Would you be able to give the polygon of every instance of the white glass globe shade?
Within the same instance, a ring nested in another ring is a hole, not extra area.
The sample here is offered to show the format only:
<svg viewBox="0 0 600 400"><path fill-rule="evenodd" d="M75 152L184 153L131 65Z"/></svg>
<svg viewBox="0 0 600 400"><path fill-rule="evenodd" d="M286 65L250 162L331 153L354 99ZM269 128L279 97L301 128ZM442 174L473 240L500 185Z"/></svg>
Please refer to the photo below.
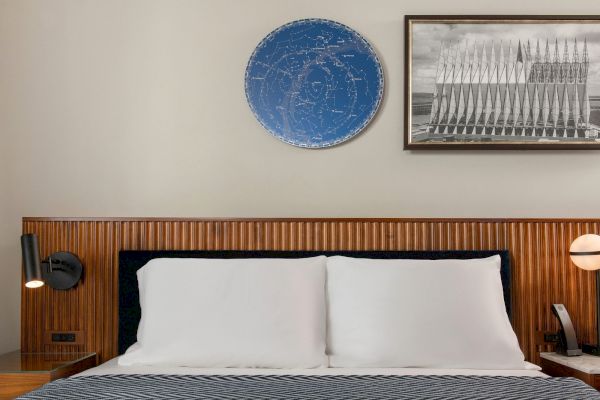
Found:
<svg viewBox="0 0 600 400"><path fill-rule="evenodd" d="M570 247L570 254L572 262L578 267L587 270L595 270L600 269L600 236L595 234L586 234L579 237L573 241Z"/></svg>

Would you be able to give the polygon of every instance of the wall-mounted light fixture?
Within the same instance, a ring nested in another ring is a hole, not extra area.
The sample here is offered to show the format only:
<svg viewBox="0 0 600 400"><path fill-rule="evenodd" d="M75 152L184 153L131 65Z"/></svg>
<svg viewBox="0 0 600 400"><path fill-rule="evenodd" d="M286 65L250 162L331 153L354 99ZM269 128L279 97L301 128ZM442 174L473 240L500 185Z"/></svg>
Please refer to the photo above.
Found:
<svg viewBox="0 0 600 400"><path fill-rule="evenodd" d="M596 336L597 340L595 345L586 344L582 344L583 352L595 355L600 357L600 268L600 236L595 234L584 234L573 241L570 247L570 256L573 263L579 268L590 271L596 271L596 307L597 315L596 324L597 322Z"/></svg>
<svg viewBox="0 0 600 400"><path fill-rule="evenodd" d="M62 290L66 290L75 286L81 278L83 267L81 262L74 253L66 252L56 252L52 254L46 259L40 262L39 249L37 235L33 234L25 234L21 236L21 242L25 280L25 286L29 288L35 288L43 286L45 283L55 289Z"/></svg>

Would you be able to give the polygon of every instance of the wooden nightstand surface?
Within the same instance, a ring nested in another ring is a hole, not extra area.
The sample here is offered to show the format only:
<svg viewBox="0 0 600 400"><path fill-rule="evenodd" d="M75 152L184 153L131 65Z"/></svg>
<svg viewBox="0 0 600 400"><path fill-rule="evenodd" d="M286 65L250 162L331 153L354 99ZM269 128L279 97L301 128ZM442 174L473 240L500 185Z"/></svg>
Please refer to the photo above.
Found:
<svg viewBox="0 0 600 400"><path fill-rule="evenodd" d="M575 356L569 357L555 353L540 353L542 371L548 375L556 377L574 377L583 381L600 391L600 357L584 354L580 356Z"/></svg>
<svg viewBox="0 0 600 400"><path fill-rule="evenodd" d="M553 353L540 353L540 357L543 359L548 360L579 371L590 374L600 374L600 357L587 354L583 354L580 356L575 356L569 357L552 352Z"/></svg>
<svg viewBox="0 0 600 400"><path fill-rule="evenodd" d="M96 353L22 353L18 351L13 352L0 355L0 399L11 399L34 389L56 379L68 377L95 366L97 362L97 358Z"/></svg>

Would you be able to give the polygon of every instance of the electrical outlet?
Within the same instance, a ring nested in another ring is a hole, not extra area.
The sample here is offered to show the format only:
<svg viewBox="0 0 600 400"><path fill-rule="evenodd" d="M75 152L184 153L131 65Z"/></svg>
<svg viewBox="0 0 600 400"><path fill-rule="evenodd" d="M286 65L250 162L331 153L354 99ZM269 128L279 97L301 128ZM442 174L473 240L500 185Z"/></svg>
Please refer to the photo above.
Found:
<svg viewBox="0 0 600 400"><path fill-rule="evenodd" d="M544 341L548 343L555 343L559 341L559 335L555 333L544 332Z"/></svg>
<svg viewBox="0 0 600 400"><path fill-rule="evenodd" d="M535 337L535 344L539 346L555 345L558 341L559 339L558 335L556 331L537 331Z"/></svg>
<svg viewBox="0 0 600 400"><path fill-rule="evenodd" d="M56 331L46 331L45 334L44 343L50 345L54 344L61 345L80 345L84 344L84 331L78 331L58 330Z"/></svg>
<svg viewBox="0 0 600 400"><path fill-rule="evenodd" d="M76 337L75 333L69 332L62 333L60 332L56 332L51 334L51 341L54 342L71 342L71 343L76 341Z"/></svg>

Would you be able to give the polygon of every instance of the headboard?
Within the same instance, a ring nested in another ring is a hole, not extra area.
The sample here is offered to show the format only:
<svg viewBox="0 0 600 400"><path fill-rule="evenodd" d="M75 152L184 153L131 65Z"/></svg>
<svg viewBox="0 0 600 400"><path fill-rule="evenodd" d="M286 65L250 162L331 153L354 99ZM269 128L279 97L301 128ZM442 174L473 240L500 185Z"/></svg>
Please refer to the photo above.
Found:
<svg viewBox="0 0 600 400"><path fill-rule="evenodd" d="M161 250L157 251L119 251L119 331L118 350L119 354L124 353L126 349L136 341L137 329L141 316L139 301L138 285L136 272L150 260L156 258L299 258L320 255L332 256L339 255L361 258L386 259L459 259L482 258L498 254L501 258L501 276L507 313L512 321L511 273L509 252L505 250L461 251L234 251L230 250L178 251Z"/></svg>

